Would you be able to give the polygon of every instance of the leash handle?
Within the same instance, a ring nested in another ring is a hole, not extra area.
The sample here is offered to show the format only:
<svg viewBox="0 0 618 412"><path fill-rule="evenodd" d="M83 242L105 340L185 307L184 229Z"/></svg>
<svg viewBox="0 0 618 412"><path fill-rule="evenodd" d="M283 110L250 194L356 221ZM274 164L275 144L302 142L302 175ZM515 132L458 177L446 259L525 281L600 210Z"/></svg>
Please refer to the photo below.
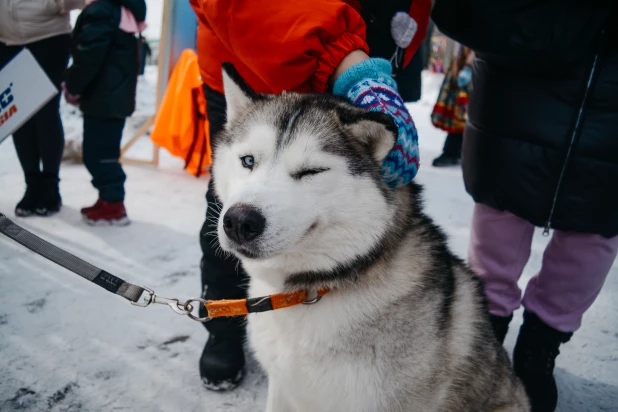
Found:
<svg viewBox="0 0 618 412"><path fill-rule="evenodd" d="M127 282L120 278L87 262L52 244L44 240L11 221L4 214L0 213L0 232L16 242L36 253L84 278L108 291L121 296L132 302L138 302L144 293L145 289Z"/></svg>

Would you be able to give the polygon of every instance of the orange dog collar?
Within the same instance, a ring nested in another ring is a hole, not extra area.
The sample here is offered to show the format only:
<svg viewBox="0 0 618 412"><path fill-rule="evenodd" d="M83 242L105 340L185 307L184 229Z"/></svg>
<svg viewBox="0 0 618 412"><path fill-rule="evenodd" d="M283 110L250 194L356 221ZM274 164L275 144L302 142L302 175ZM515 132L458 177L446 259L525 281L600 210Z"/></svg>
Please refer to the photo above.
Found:
<svg viewBox="0 0 618 412"><path fill-rule="evenodd" d="M323 295L330 290L326 288L324 289L318 289L316 298L310 299L308 291L299 291L275 294L263 297L243 299L223 300L214 300L203 302L208 314L208 318L212 319L219 317L230 317L246 315L250 313L255 313L281 309L302 304L310 304L317 303Z"/></svg>

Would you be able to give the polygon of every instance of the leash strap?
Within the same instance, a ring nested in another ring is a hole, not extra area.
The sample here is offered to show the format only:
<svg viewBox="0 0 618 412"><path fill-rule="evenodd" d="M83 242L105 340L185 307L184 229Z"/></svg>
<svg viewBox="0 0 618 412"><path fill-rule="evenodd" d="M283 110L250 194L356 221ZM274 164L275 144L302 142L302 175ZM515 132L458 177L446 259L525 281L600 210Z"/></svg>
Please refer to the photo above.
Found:
<svg viewBox="0 0 618 412"><path fill-rule="evenodd" d="M0 213L0 232L16 242L49 260L67 269L101 287L130 301L137 306L146 307L152 303L168 305L177 314L188 316L192 319L201 322L205 322L218 317L232 317L280 309L301 304L310 305L318 302L330 289L318 289L314 297L310 297L308 292L303 290L294 292L274 294L269 296L245 299L225 300L215 300L211 301L200 298L194 298L182 303L176 298L171 299L156 295L153 290L129 283L89 263L42 239L11 221L4 214ZM194 307L191 302L199 302L204 305L209 315L204 318L197 317L192 314Z"/></svg>
<svg viewBox="0 0 618 412"><path fill-rule="evenodd" d="M132 302L137 302L146 290L139 286L134 285L123 280L102 269L96 267L91 264L44 240L21 227L10 220L4 214L0 213L0 232L20 244L51 261L69 270L114 294L120 295Z"/></svg>
<svg viewBox="0 0 618 412"><path fill-rule="evenodd" d="M263 297L245 299L206 301L203 303L208 313L208 318L229 317L246 315L250 313L255 313L281 309L301 304L308 304L317 303L323 295L327 293L330 289L319 289L315 298L310 300L308 292L303 290L293 292L276 294Z"/></svg>

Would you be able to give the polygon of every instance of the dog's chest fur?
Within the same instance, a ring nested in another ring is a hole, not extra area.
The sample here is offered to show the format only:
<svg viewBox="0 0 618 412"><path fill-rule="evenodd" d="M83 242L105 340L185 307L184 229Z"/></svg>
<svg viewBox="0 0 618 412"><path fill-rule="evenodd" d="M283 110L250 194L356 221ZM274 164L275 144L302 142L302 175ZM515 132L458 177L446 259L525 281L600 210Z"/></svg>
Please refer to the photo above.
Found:
<svg viewBox="0 0 618 412"><path fill-rule="evenodd" d="M416 410L429 410L429 399L435 400L442 385L437 383L430 392L421 387L426 384L427 375L442 368L441 363L435 361L441 344L429 337L430 333L410 334L416 322L410 319L410 313L423 319L423 309L414 307L412 302L400 304L411 291L397 288L397 280L379 287L345 293L331 291L314 305L303 305L272 312L250 316L248 329L250 345L270 378L269 387L277 392L268 397L286 403L271 410L302 411L314 410L325 411L406 411L414 403ZM256 296L271 294L278 291L252 274L250 294ZM394 311L387 321L384 314ZM397 323L403 325L398 331ZM396 312L405 310L407 314Z"/></svg>

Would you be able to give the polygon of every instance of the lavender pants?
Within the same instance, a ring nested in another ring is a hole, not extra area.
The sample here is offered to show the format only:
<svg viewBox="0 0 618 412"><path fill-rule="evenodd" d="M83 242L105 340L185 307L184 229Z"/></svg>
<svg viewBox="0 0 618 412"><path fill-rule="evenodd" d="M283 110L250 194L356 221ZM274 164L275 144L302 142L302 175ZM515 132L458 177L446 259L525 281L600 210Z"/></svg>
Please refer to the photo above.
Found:
<svg viewBox="0 0 618 412"><path fill-rule="evenodd" d="M616 257L618 250L618 236L608 239L599 235L555 231L544 253L541 270L529 282L523 297L517 283L530 256L534 226L527 221L507 212L502 212L481 204L476 204L473 215L469 255L469 265L483 280L490 313L497 316L508 316L523 303L526 310L534 313L548 325L562 332L573 332L580 327L583 314L592 304L598 295Z"/></svg>

